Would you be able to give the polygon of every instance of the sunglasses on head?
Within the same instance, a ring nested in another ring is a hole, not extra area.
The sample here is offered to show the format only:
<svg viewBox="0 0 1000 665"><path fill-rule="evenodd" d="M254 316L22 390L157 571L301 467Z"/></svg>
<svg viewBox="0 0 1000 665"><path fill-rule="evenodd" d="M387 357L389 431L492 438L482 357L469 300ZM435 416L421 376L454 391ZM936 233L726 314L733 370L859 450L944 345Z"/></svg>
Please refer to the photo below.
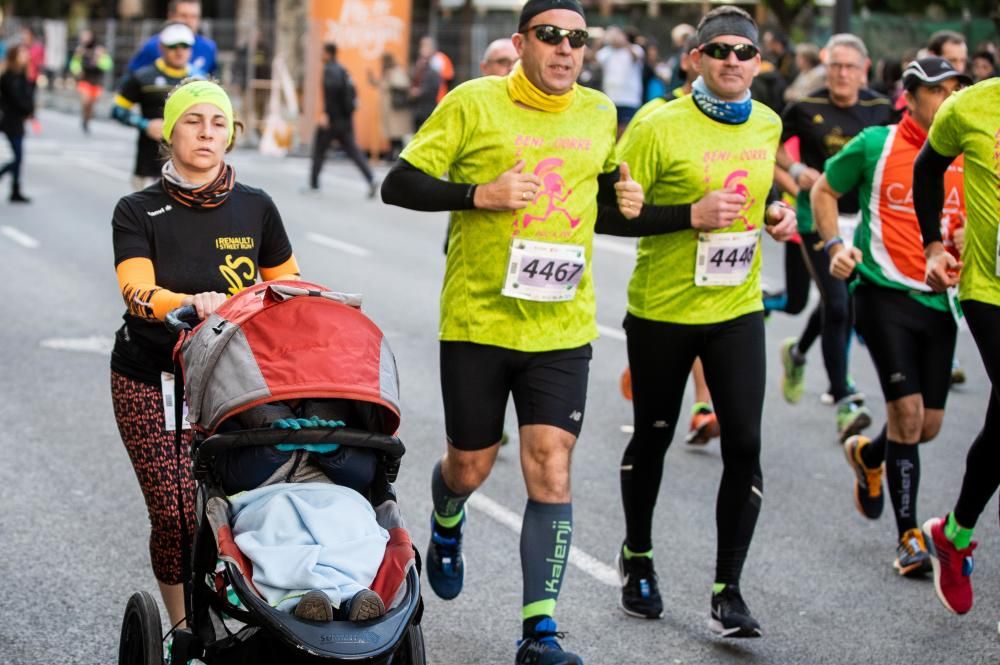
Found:
<svg viewBox="0 0 1000 665"><path fill-rule="evenodd" d="M733 44L710 42L699 47L699 50L713 59L724 60L728 59L730 53L735 53L738 60L743 61L749 61L759 54L759 49L752 44L745 43Z"/></svg>
<svg viewBox="0 0 1000 665"><path fill-rule="evenodd" d="M568 39L570 46L575 49L581 48L585 45L589 35L586 30L578 29L569 29L561 28L551 25L543 24L527 28L521 32L526 34L530 31L534 31L536 38L545 43L556 46L562 43L563 39Z"/></svg>

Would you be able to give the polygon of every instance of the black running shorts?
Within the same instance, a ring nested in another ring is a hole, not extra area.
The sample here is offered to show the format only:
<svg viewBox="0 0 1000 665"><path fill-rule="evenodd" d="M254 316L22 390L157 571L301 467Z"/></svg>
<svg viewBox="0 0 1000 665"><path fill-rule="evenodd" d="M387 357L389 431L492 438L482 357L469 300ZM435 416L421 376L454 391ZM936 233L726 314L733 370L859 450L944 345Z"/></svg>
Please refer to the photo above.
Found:
<svg viewBox="0 0 1000 665"><path fill-rule="evenodd" d="M440 346L440 369L446 431L449 442L458 449L470 451L481 450L497 443L502 435L508 395L513 395L519 425L553 425L578 437L582 425L592 348L589 344L577 348L542 352L525 352L467 342L441 341Z"/></svg>
<svg viewBox="0 0 1000 665"><path fill-rule="evenodd" d="M952 363L956 341L957 328L951 313L929 308L915 300L905 292L862 283L855 290L856 327L869 351L878 374L885 401L890 402L912 394L922 394L924 409L944 409L949 389Z"/></svg>

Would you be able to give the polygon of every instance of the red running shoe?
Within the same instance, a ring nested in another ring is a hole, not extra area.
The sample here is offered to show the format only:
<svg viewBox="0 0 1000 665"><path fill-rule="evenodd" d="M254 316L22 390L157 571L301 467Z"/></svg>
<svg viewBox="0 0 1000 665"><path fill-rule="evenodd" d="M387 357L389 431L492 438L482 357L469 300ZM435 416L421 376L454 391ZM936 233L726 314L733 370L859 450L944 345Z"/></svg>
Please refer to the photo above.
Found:
<svg viewBox="0 0 1000 665"><path fill-rule="evenodd" d="M959 549L945 536L944 529L946 519L936 517L927 520L921 528L930 554L936 592L943 605L949 610L957 614L966 614L973 606L973 592L970 578L973 571L973 551L977 545L976 541L971 542L967 548Z"/></svg>

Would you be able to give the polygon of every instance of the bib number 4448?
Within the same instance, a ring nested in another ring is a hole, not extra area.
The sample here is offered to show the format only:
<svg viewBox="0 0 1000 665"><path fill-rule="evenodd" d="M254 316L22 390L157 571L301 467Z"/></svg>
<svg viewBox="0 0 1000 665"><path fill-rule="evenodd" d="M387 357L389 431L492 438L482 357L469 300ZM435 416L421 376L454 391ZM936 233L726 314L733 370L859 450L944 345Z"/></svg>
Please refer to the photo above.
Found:
<svg viewBox="0 0 1000 665"><path fill-rule="evenodd" d="M699 233L695 274L695 282L697 286L736 286L746 281L753 264L759 240L759 231L728 233Z"/></svg>

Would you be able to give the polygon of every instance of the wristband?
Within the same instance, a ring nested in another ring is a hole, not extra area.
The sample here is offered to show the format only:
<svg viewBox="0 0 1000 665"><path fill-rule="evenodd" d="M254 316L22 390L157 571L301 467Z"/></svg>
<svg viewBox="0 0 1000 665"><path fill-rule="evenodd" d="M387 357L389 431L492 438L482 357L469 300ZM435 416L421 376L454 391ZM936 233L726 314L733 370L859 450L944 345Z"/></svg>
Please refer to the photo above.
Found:
<svg viewBox="0 0 1000 665"><path fill-rule="evenodd" d="M823 246L824 252L829 256L831 248L838 244L844 245L844 241L841 237L837 236L826 241Z"/></svg>
<svg viewBox="0 0 1000 665"><path fill-rule="evenodd" d="M805 172L808 167L804 164L800 162L796 162L789 167L788 172L791 177L797 182L798 178Z"/></svg>
<svg viewBox="0 0 1000 665"><path fill-rule="evenodd" d="M476 190L478 186L477 184L471 184L468 188L465 195L465 203L468 209L475 209L474 199L474 195Z"/></svg>

